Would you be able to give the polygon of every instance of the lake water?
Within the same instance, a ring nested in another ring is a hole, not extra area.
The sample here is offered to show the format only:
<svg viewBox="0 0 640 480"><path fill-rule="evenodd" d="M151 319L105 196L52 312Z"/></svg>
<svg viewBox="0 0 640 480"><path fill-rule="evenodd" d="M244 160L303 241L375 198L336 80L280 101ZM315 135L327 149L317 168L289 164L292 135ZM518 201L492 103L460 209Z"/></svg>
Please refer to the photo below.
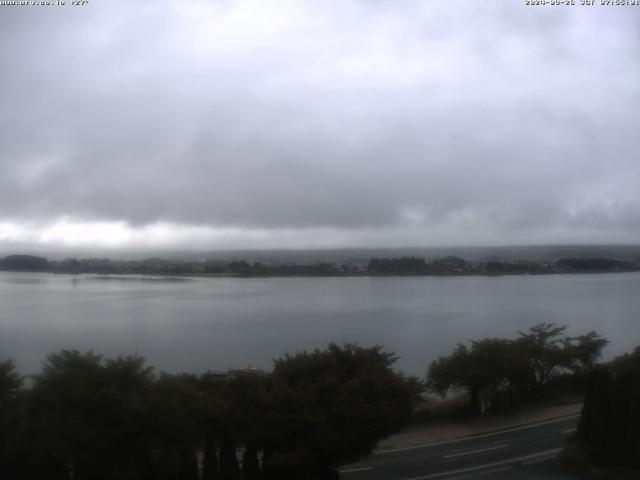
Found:
<svg viewBox="0 0 640 480"><path fill-rule="evenodd" d="M640 343L640 273L487 277L269 278L203 278L175 281L136 277L110 279L82 276L0 272L0 359L13 358L23 373L36 372L47 354L64 348L89 349L108 355L139 352L160 370L197 372L249 366L269 368L273 359L287 352L326 346L330 342L354 342L367 346L380 344L401 356L396 366L407 373L423 375L430 361L451 351L457 342L488 336L508 337L539 322L555 322L569 325L568 334L580 334L594 329L612 341L606 351L606 358L628 351Z"/></svg>

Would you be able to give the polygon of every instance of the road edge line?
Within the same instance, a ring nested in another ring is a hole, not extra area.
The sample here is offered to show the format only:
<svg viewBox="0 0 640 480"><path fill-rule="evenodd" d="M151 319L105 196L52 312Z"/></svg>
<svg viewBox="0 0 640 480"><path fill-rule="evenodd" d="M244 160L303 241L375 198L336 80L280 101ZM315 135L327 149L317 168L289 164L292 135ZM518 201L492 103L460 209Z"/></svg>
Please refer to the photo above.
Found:
<svg viewBox="0 0 640 480"><path fill-rule="evenodd" d="M372 452L376 455L382 455L399 452L432 447L472 440L480 438L484 438L501 434L513 432L550 424L557 423L567 420L580 417L580 413L536 423L513 427L498 431L490 431L490 433L484 433L474 434L455 439L418 445L414 446L376 451Z"/></svg>
<svg viewBox="0 0 640 480"><path fill-rule="evenodd" d="M502 465L505 465L522 462L529 459L547 455L556 454L562 450L562 448L555 448L557 449L552 449L505 460L482 465L444 472L417 477L413 477L404 480L426 480L434 478L438 478L462 473L466 473Z"/></svg>

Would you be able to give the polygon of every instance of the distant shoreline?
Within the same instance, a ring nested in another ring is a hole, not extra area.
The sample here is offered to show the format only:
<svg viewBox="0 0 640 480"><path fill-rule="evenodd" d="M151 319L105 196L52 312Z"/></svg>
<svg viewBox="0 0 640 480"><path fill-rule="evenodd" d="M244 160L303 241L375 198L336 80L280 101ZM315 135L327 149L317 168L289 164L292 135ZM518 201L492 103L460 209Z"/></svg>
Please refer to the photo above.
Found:
<svg viewBox="0 0 640 480"><path fill-rule="evenodd" d="M324 261L311 263L249 262L245 260L222 261L209 259L194 261L183 261L154 258L143 260L114 260L103 258L76 259L72 258L60 261L29 255L11 255L0 259L0 270L4 271L64 274L89 274L114 278L125 275L137 275L149 278L156 277L258 278L309 277L445 277L564 274L590 274L635 272L640 271L640 257L612 258L602 257L580 258L564 258L554 261L538 262L534 261L490 259L483 261L468 261L458 256L450 256L429 260L419 257L372 258L367 262L349 262L337 263Z"/></svg>
<svg viewBox="0 0 640 480"><path fill-rule="evenodd" d="M63 272L41 271L10 270L0 269L0 272L15 273L32 273L49 274L57 276L62 275L76 276L86 275L88 279L103 280L140 281L186 281L193 279L235 278L242 279L281 278L426 278L496 277L517 276L517 277L532 276L592 275L603 274L640 273L640 269L635 270L615 271L609 270L595 271L525 273L498 273L438 274L372 274L368 273L356 274L329 274L323 275L301 274L244 275L229 273L212 274L204 273L182 273L169 276L158 273L132 273L102 274L91 272Z"/></svg>

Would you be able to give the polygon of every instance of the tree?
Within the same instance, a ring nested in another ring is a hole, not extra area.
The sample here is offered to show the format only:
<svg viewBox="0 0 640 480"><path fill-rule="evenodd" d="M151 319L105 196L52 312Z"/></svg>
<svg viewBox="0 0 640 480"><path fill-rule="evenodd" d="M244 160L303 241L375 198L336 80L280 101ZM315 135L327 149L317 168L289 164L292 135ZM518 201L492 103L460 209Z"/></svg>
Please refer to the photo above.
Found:
<svg viewBox="0 0 640 480"><path fill-rule="evenodd" d="M242 469L242 480L259 480L260 476L260 467L257 454L257 449L251 445L247 445L243 454Z"/></svg>
<svg viewBox="0 0 640 480"><path fill-rule="evenodd" d="M147 412L151 419L149 427L150 447L158 454L160 462L158 468L163 475L175 476L180 480L186 480L197 477L197 460L195 456L195 449L200 446L202 435L201 420L202 416L201 395L198 376L190 374L169 374L163 372L157 376L151 386L151 391L147 404Z"/></svg>
<svg viewBox="0 0 640 480"><path fill-rule="evenodd" d="M208 372L199 377L199 389L202 395L201 405L201 425L205 433L205 456L203 469L203 478L239 478L240 471L236 455L236 444L255 447L263 441L265 429L261 422L269 406L267 400L267 373L257 370L241 370L228 372L225 376ZM215 455L215 439L219 440L221 446L219 464Z"/></svg>
<svg viewBox="0 0 640 480"><path fill-rule="evenodd" d="M298 353L276 360L270 380L269 391L270 410L265 413L263 423L265 429L264 448L265 476L271 478L308 478L369 454L378 441L401 428L412 412L417 393L416 383L390 369L396 358L393 354L384 352L380 346L364 348L351 344L340 346L332 344L325 350Z"/></svg>
<svg viewBox="0 0 640 480"><path fill-rule="evenodd" d="M582 379L595 365L607 341L595 332L576 337L561 336L567 330L565 326L557 326L553 323L542 323L532 327L526 332L519 332L519 337L513 340L507 339L486 339L470 341L470 345L459 344L449 356L443 356L431 363L427 376L427 385L433 391L443 396L453 389L466 390L469 394L472 413L481 413L480 393L485 390L496 397L499 392L507 392L511 399L514 391L527 398L535 398L546 386L550 378L563 373L569 373Z"/></svg>
<svg viewBox="0 0 640 480"><path fill-rule="evenodd" d="M241 473L236 453L236 444L235 440L230 432L226 431L223 436L220 452L220 478L224 480L240 480Z"/></svg>
<svg viewBox="0 0 640 480"><path fill-rule="evenodd" d="M638 271L638 264L631 261L624 260L613 258L600 258L562 258L555 263L556 267L563 271L572 272L572 271L581 272L626 271Z"/></svg>
<svg viewBox="0 0 640 480"><path fill-rule="evenodd" d="M592 370L597 364L603 349L609 342L594 331L587 332L587 334L575 337L566 337L563 341L563 347L567 356L567 362L566 366L575 373L585 374Z"/></svg>
<svg viewBox="0 0 640 480"><path fill-rule="evenodd" d="M252 268L250 264L245 260L238 261L233 261L228 264L227 268L230 272L235 273L239 275L250 275L252 272Z"/></svg>
<svg viewBox="0 0 640 480"><path fill-rule="evenodd" d="M151 420L147 411L149 390L153 378L151 368L144 366L144 359L134 356L105 360L91 352L83 354L76 351L63 351L47 357L42 373L34 378L34 385L29 394L29 422L32 428L36 455L47 455L46 462L62 465L67 469L73 469L76 479L107 479L116 477L120 479L146 478L150 470ZM43 465L46 459L35 457L34 465Z"/></svg>
<svg viewBox="0 0 640 480"><path fill-rule="evenodd" d="M368 265L368 272L373 275L424 275L428 273L428 267L424 258L408 257L402 257L398 258L392 258L388 259L372 258Z"/></svg>
<svg viewBox="0 0 640 480"><path fill-rule="evenodd" d="M14 460L16 445L15 447L17 431L21 422L18 417L19 411L19 405L17 401L23 381L23 379L15 370L14 363L10 360L0 362L0 478L10 478L18 466Z"/></svg>
<svg viewBox="0 0 640 480"><path fill-rule="evenodd" d="M610 466L640 468L640 438L637 433L640 428L640 413L637 408L640 403L640 347L636 347L633 353L624 355L605 365L595 368L589 373L584 404L577 432L578 439L586 446L588 457L592 463Z"/></svg>
<svg viewBox="0 0 640 480"><path fill-rule="evenodd" d="M0 471L2 478L66 480L71 476L77 480L194 480L198 478L196 450L204 445L205 451L202 478L255 479L262 473L264 479L334 478L337 474L333 468L368 454L379 440L402 427L412 411L417 392L417 380L406 378L390 369L396 358L379 347L364 348L349 344L342 346L330 345L326 350L300 353L277 360L272 372L238 371L221 375L155 374L140 356L128 356L109 359L93 353L68 350L49 355L29 389L20 390L21 381L10 362L0 363ZM242 473L236 455L236 443L245 447ZM258 455L261 450L264 469L260 473ZM215 440L221 445L219 461L216 452ZM21 428L16 434L10 424Z"/></svg>
<svg viewBox="0 0 640 480"><path fill-rule="evenodd" d="M9 255L0 261L0 269L12 271L29 271L38 272L47 271L48 267L48 260L43 257L28 255Z"/></svg>
<svg viewBox="0 0 640 480"><path fill-rule="evenodd" d="M207 433L205 436L205 445L203 459L202 480L216 480L219 478L218 471L218 461L215 440L211 433Z"/></svg>
<svg viewBox="0 0 640 480"><path fill-rule="evenodd" d="M180 480L199 480L198 469L198 462L195 450L189 446L184 446L179 449L178 462L179 469L178 470Z"/></svg>
<svg viewBox="0 0 640 480"><path fill-rule="evenodd" d="M515 342L515 352L519 354L519 365L526 365L526 371L521 371L521 375L518 381L521 392L530 397L536 397L552 376L560 371L583 375L594 367L608 341L594 331L589 332L585 335L574 337L562 336L566 330L567 326L558 326L554 323L541 323L530 328L528 332L518 332L520 336Z"/></svg>
<svg viewBox="0 0 640 480"><path fill-rule="evenodd" d="M15 370L15 366L12 360L8 360L0 363L0 402L4 402L16 397L23 383L23 379Z"/></svg>
<svg viewBox="0 0 640 480"><path fill-rule="evenodd" d="M472 341L469 347L460 343L449 357L440 357L430 365L427 382L429 388L443 396L447 394L451 389L463 389L468 391L470 396L470 408L473 413L481 413L482 409L480 398L481 390L495 390L504 385L514 376L513 365L510 361L513 357L513 349L510 341L502 339L485 339L477 341Z"/></svg>
<svg viewBox="0 0 640 480"><path fill-rule="evenodd" d="M541 323L530 328L528 332L518 331L520 336L515 342L519 353L527 359L526 368L523 374L521 389L531 396L536 395L545 384L556 368L569 366L569 358L566 351L563 347L563 341L560 335L566 330L567 326L557 326L553 323Z"/></svg>

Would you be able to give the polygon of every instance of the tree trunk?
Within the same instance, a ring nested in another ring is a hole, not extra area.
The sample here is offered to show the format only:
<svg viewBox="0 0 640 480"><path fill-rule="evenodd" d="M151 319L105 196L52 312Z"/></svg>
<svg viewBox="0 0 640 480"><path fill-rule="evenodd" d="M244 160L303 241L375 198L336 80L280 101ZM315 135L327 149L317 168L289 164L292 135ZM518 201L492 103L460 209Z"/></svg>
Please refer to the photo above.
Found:
<svg viewBox="0 0 640 480"><path fill-rule="evenodd" d="M481 412L480 398L479 400L480 386L473 386L470 390L470 408L473 415L479 415L483 412Z"/></svg>
<svg viewBox="0 0 640 480"><path fill-rule="evenodd" d="M218 459L215 441L212 434L208 433L205 438L205 447L203 461L202 480L215 480L219 479L218 466Z"/></svg>
<svg viewBox="0 0 640 480"><path fill-rule="evenodd" d="M244 453L243 457L242 468L242 480L259 480L260 476L260 469L259 462L257 456L257 451L255 447L251 446L247 446Z"/></svg>
<svg viewBox="0 0 640 480"><path fill-rule="evenodd" d="M197 459L194 449L189 447L184 447L186 448L181 449L179 456L179 476L180 480L199 480L197 461Z"/></svg>
<svg viewBox="0 0 640 480"><path fill-rule="evenodd" d="M236 445L231 433L226 433L223 437L220 453L220 479L225 480L240 480L241 476L239 465L236 454Z"/></svg>

